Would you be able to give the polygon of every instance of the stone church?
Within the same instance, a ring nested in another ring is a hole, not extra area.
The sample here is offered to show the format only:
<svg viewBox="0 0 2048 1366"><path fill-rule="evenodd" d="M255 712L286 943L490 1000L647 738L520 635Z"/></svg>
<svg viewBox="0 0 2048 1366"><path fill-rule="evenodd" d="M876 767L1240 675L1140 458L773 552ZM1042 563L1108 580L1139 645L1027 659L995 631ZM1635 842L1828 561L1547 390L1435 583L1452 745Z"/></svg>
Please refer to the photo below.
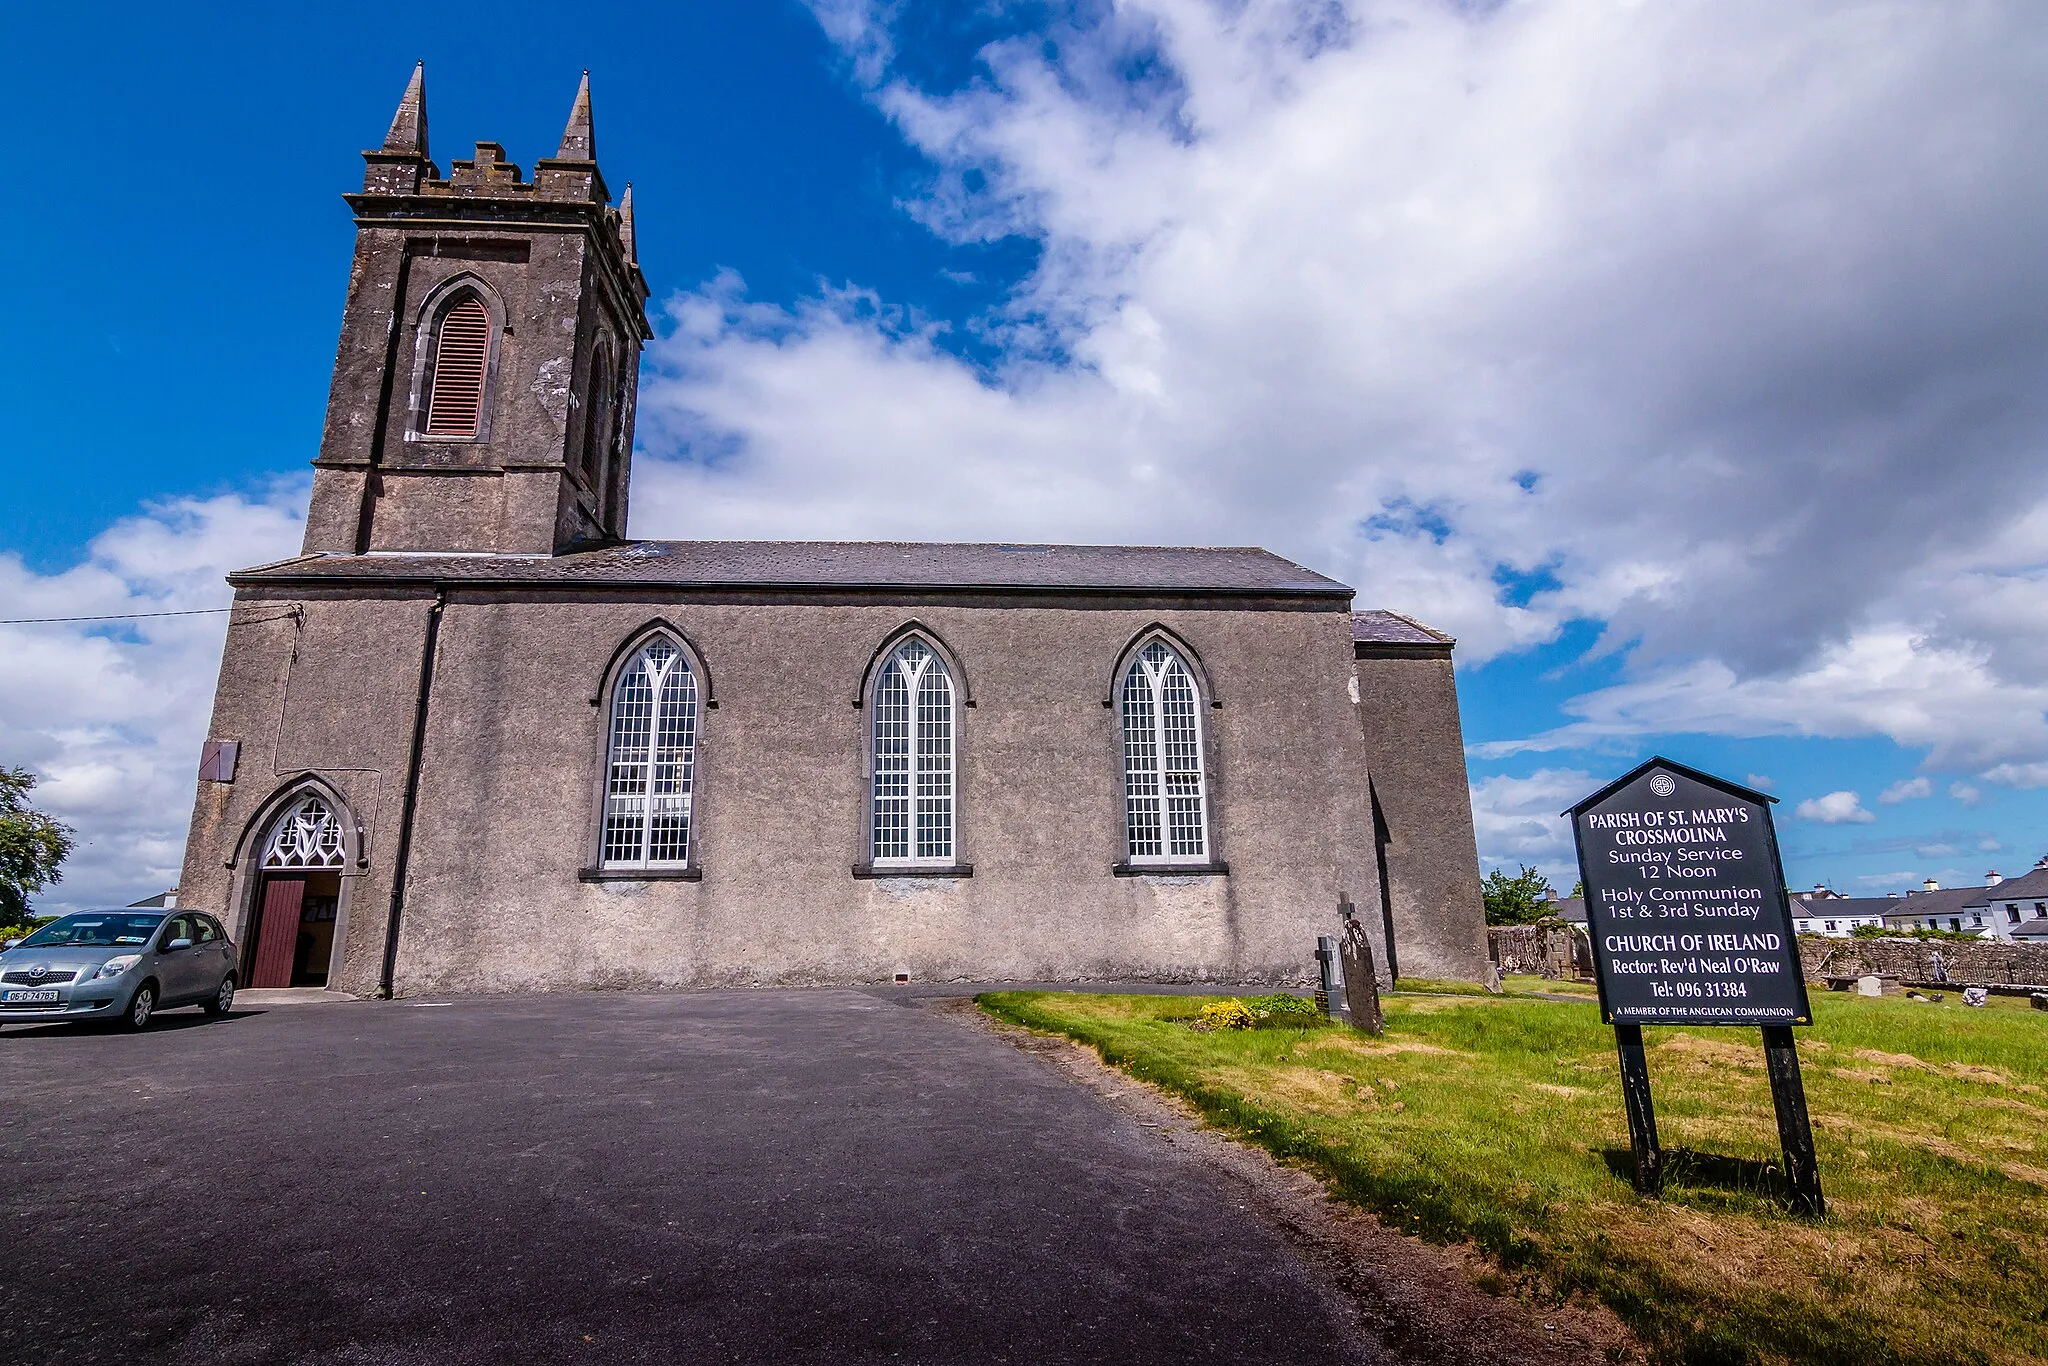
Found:
<svg viewBox="0 0 2048 1366"><path fill-rule="evenodd" d="M640 540L627 537L637 373L650 330L629 187L616 204L597 161L586 78L557 151L526 174L491 142L443 172L430 157L423 74L417 70L350 206L358 231L302 554L230 576L235 596L187 850L181 901L220 914L244 952L243 984L384 993L955 980L1144 980L1303 983L1347 900L1376 939L1382 972L1471 979L1485 972L1484 931L1449 638L1390 611L1353 611L1353 589L1258 548Z"/></svg>

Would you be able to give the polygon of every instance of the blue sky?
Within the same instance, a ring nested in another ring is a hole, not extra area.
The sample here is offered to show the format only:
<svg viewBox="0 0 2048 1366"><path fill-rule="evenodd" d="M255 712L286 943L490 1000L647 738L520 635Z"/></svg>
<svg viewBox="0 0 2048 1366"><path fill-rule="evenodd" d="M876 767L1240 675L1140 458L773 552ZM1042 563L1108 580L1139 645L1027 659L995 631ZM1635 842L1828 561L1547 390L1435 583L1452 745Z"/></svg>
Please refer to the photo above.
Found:
<svg viewBox="0 0 2048 1366"><path fill-rule="evenodd" d="M443 165L488 138L525 167L553 150L581 69L592 71L600 158L614 187L632 180L659 335L645 371L634 533L1264 543L1456 634L1482 855L1571 877L1555 811L1653 751L1772 788L1792 880L1869 892L2020 870L2048 849L2048 595L2043 151L2037 125L2048 25L2023 5L1984 4L1947 23L1908 3L1622 5L1546 0L1491 7L1407 1L961 5L753 2L653 7L413 6L401 27L333 8L41 9L16 18L2 63L20 104L17 211L0 218L7 298L0 588L25 617L216 606L224 569L291 551L319 430L353 231L344 205L416 59L425 59L433 152ZM86 840L65 896L141 895L174 875L219 636L207 619L0 630L0 762L29 763Z"/></svg>

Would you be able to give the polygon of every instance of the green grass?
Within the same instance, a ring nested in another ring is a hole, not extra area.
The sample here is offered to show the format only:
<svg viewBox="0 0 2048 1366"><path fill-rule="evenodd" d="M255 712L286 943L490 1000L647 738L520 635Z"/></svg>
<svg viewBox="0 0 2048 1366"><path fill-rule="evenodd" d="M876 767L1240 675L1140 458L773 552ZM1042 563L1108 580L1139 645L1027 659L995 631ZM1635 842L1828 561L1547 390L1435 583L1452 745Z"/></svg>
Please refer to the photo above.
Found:
<svg viewBox="0 0 2048 1366"><path fill-rule="evenodd" d="M1378 1041L1340 1026L1198 1033L1185 1025L1210 998L993 992L978 999L995 1016L1090 1043L1110 1062L1191 1101L1210 1120L1320 1174L1339 1193L1397 1227L1440 1241L1473 1241L1500 1264L1499 1281L1527 1294L1590 1293L1617 1310L1662 1362L2021 1362L2048 1359L2048 1037L2048 1014L2006 1006L1985 1010L1818 992L1816 1026L1798 1032L1829 1217L1823 1224L1793 1217L1779 1201L1775 1123L1756 1029L1651 1029L1645 1032L1668 1176L1662 1201L1633 1195L1612 1034L1589 1004L1531 998L1563 984L1516 978L1501 997L1439 983L1386 997L1389 1033Z"/></svg>

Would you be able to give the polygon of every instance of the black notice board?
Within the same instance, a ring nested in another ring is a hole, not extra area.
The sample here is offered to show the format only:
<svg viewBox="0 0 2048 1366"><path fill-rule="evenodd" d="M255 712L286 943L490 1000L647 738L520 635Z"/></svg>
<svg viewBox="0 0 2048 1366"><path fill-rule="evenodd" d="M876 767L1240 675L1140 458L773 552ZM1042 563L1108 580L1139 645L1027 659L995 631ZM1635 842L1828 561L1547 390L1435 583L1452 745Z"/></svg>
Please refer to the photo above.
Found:
<svg viewBox="0 0 2048 1366"><path fill-rule="evenodd" d="M1570 809L1604 1022L1615 1024L1791 1025L1812 1022L1767 795L1656 757Z"/></svg>

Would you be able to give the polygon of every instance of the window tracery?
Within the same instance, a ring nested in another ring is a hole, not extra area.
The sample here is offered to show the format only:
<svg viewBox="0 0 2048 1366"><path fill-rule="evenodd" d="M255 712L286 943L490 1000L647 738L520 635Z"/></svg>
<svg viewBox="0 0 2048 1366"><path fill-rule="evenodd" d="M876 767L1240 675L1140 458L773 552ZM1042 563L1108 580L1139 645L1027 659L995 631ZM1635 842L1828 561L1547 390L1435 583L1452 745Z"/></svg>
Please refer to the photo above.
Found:
<svg viewBox="0 0 2048 1366"><path fill-rule="evenodd" d="M697 680L682 650L666 636L657 636L639 649L619 676L612 693L600 863L603 868L681 868L689 863L698 700Z"/></svg>
<svg viewBox="0 0 2048 1366"><path fill-rule="evenodd" d="M1132 863L1202 862L1207 858L1205 786L1199 690L1185 661L1164 642L1156 639L1147 643L1130 665L1120 690L1125 769L1127 856Z"/></svg>
<svg viewBox="0 0 2048 1366"><path fill-rule="evenodd" d="M945 865L955 861L955 722L953 681L942 658L923 640L913 636L894 649L876 681L872 717L872 859L875 865Z"/></svg>
<svg viewBox="0 0 2048 1366"><path fill-rule="evenodd" d="M274 825L265 843L261 866L266 869L339 869L345 865L345 841L343 829L329 806L319 797L309 795L294 802Z"/></svg>

